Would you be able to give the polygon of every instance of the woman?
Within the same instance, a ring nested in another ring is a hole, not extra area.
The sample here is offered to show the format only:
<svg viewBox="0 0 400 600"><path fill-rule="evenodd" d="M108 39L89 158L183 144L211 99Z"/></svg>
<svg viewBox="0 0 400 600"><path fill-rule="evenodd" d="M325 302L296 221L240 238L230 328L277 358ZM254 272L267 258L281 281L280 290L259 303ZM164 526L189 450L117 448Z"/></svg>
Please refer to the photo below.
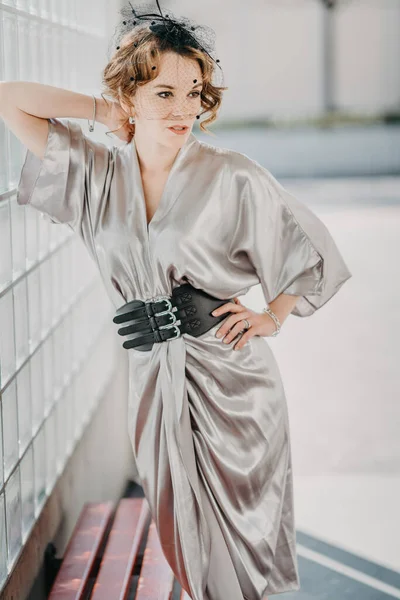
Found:
<svg viewBox="0 0 400 600"><path fill-rule="evenodd" d="M296 552L290 438L285 394L278 367L268 344L262 338L278 332L288 315L309 316L331 299L351 275L327 229L314 213L285 190L264 167L242 154L200 142L192 133L193 124L202 111L210 113L206 123L215 120L223 89L212 84L217 62L181 29L171 37L162 22L133 24L124 20L125 31L102 76L109 99L96 98L96 118L128 143L111 149L86 137L76 123L55 117L92 118L93 100L89 96L34 83L7 82L0 85L0 115L28 149L18 189L18 202L35 207L54 222L68 224L82 239L96 263L115 307L168 295L186 283L220 301L215 323L199 336L184 333L165 342L150 344L151 352L133 346L128 349L130 382L129 431L141 482L155 520L163 550L174 573L193 600L254 600L300 588ZM238 298L260 282L271 312L258 313L243 305Z"/></svg>

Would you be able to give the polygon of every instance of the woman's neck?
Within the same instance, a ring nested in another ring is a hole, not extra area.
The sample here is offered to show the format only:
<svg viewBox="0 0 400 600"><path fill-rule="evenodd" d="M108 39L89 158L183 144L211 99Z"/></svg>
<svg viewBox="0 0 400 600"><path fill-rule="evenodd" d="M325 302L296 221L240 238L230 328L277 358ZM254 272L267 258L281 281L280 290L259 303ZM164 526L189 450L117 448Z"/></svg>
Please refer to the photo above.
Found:
<svg viewBox="0 0 400 600"><path fill-rule="evenodd" d="M163 172L169 172L175 160L180 149L166 146L148 137L145 138L141 136L140 132L135 132L134 140L137 152L140 168L142 173Z"/></svg>

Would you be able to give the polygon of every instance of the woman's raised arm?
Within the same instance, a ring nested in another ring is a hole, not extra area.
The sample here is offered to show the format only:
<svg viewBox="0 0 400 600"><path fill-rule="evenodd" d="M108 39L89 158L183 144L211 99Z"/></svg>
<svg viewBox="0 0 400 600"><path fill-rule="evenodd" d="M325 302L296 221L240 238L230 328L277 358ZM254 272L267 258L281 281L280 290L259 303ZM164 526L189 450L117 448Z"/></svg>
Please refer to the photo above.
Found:
<svg viewBox="0 0 400 600"><path fill-rule="evenodd" d="M92 96L49 85L32 82L18 81L2 81L0 85L0 116L4 121L6 125L27 148L39 158L43 159L48 137L48 123L47 119L67 117L82 119L93 119L93 100ZM105 124L108 108L104 98L96 98L96 121Z"/></svg>

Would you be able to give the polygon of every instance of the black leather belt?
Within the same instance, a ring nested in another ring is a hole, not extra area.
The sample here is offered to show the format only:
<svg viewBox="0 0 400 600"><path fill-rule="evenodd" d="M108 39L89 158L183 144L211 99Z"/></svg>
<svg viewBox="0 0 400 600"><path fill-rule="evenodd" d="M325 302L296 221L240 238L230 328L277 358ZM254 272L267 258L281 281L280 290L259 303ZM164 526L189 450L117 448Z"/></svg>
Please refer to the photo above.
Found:
<svg viewBox="0 0 400 600"><path fill-rule="evenodd" d="M118 334L124 337L123 347L127 349L132 348L142 351L150 351L154 343L167 341L177 338L183 333L189 333L196 338L206 332L219 322L226 318L230 313L224 313L218 316L214 316L210 313L220 306L228 302L235 302L231 299L222 300L210 295L203 290L195 288L189 283L174 287L171 296L165 295L159 296L145 300L132 300L119 308L112 322L118 324L126 324L118 330Z"/></svg>

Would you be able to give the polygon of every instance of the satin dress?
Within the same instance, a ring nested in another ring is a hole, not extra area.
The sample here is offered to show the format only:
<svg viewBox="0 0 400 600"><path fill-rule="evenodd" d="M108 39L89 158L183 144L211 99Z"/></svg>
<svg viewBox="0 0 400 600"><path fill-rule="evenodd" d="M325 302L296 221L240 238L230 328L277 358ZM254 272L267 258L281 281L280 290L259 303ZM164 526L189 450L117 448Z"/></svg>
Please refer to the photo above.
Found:
<svg viewBox="0 0 400 600"><path fill-rule="evenodd" d="M166 559L180 583L193 600L259 600L267 596L300 589L296 549L291 450L286 398L278 366L265 337L253 336L240 351L232 351L237 339L225 345L214 335L225 320L197 338L187 334L167 342L155 344L149 353L129 348L129 434L143 490L148 501ZM77 123L66 119L49 119L49 135L43 162L27 150L18 188L18 204L31 204L55 224L66 223L81 238L98 267L106 289L116 309L127 302L170 293L175 286L188 282L218 298L228 299L245 294L252 286L261 284L267 304L283 292L301 296L291 314L301 317L310 316L332 298L351 275L327 227L311 210L283 188L267 169L243 154L201 142L191 133L181 148L170 172L158 209L148 225L135 141L112 148L86 137Z"/></svg>

